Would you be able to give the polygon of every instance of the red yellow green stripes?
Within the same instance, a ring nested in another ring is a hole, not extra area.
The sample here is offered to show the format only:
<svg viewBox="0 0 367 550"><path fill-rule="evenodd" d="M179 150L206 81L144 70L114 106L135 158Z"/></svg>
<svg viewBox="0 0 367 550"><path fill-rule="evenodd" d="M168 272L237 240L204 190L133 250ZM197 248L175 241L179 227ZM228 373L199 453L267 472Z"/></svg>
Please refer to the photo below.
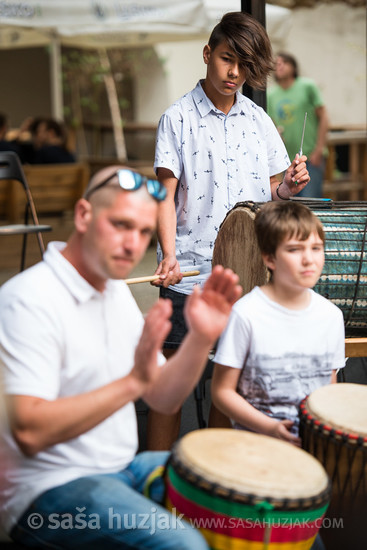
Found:
<svg viewBox="0 0 367 550"><path fill-rule="evenodd" d="M167 507L171 510L176 509L178 513L182 513L191 524L201 530L211 548L217 550L309 550L320 527L322 518L327 508L327 503L316 509L302 511L300 503L293 502L293 510L277 510L268 502L264 501L249 505L235 501L230 497L214 495L206 491L182 478L171 465L168 469L167 498Z"/></svg>
<svg viewBox="0 0 367 550"><path fill-rule="evenodd" d="M245 539L253 541L262 542L267 532L270 533L270 538L271 542L298 541L312 538L316 535L319 528L319 522L306 523L302 523L298 521L291 524L274 519L271 515L265 519L252 521L246 517L236 518L214 513L212 511L202 507L178 494L170 487L168 490L168 506L171 510L175 508L181 513L185 515L186 519L191 520L191 524L198 528L206 528L213 532L241 539Z"/></svg>
<svg viewBox="0 0 367 550"><path fill-rule="evenodd" d="M201 506L215 512L232 517L242 518L245 517L252 521L263 520L268 516L271 508L271 518L287 523L302 522L312 522L317 520L324 515L328 506L328 502L315 509L305 510L299 510L300 506L294 510L277 510L270 506L267 502L259 503L256 505L244 504L240 502L231 501L230 497L226 498L222 498L205 491L181 478L171 466L168 469L168 486L173 488L179 494Z"/></svg>
<svg viewBox="0 0 367 550"><path fill-rule="evenodd" d="M216 533L209 530L202 529L201 531L203 534L208 544L212 550L309 550L314 542L315 536L310 539L297 542L289 541L291 542L273 543L267 544L263 542L258 542L235 538L228 537L228 536Z"/></svg>

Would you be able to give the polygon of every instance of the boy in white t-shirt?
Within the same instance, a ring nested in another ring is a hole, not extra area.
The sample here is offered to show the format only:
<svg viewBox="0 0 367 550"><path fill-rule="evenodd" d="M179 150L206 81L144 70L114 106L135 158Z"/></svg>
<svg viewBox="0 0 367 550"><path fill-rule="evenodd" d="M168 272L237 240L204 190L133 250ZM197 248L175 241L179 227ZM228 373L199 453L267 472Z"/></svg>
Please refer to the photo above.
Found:
<svg viewBox="0 0 367 550"><path fill-rule="evenodd" d="M248 430L279 438L300 446L298 434L298 406L304 397L320 386L336 382L336 370L345 366L343 314L335 305L311 290L320 277L324 263L324 231L320 220L304 205L296 201L264 203L255 220L255 228L264 263L269 268L271 275L269 282L261 287L256 287L237 302L232 310L229 322L220 339L214 361L216 363L212 383L212 398L215 405L232 420L234 427Z"/></svg>

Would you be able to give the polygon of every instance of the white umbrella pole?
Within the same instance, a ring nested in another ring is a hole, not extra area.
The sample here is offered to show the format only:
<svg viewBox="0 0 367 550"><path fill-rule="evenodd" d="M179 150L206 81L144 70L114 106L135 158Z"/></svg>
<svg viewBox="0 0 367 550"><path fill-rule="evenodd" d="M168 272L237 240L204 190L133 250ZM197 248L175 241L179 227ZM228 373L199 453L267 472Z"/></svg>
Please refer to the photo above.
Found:
<svg viewBox="0 0 367 550"><path fill-rule="evenodd" d="M56 119L62 121L64 117L63 114L63 102L62 79L61 51L60 42L56 35L53 35L51 40L50 49L50 69L51 91L51 104L52 116Z"/></svg>
<svg viewBox="0 0 367 550"><path fill-rule="evenodd" d="M114 137L117 157L121 160L127 161L127 154L122 125L122 121L115 82L111 70L111 66L106 49L100 48L99 50L99 54L101 65L105 72L104 75L104 79L110 110Z"/></svg>

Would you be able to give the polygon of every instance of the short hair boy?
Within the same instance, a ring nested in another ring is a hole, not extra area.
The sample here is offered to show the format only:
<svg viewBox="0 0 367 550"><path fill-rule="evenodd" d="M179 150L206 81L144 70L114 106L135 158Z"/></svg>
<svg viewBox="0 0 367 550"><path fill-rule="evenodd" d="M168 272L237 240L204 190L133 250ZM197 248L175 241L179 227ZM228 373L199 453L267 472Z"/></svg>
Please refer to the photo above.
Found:
<svg viewBox="0 0 367 550"><path fill-rule="evenodd" d="M298 428L298 408L302 399L320 386L336 381L336 370L345 366L343 313L336 306L312 290L320 276L324 265L324 234L321 222L308 207L295 201L268 203L262 206L255 219L255 229L264 263L271 272L270 281L261 287L257 286L235 304L228 324L220 339L214 360L215 366L212 384L212 397L215 405L232 420L235 428L244 429L279 438L299 445Z"/></svg>

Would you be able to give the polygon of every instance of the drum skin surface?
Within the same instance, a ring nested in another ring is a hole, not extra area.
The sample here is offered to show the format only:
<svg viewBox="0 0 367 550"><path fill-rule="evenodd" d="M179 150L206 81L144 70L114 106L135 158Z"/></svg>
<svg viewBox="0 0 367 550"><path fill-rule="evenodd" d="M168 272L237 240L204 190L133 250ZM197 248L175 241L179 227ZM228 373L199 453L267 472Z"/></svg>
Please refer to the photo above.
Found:
<svg viewBox="0 0 367 550"><path fill-rule="evenodd" d="M325 230L325 263L323 271L313 290L331 301L341 309L344 319L346 336L367 335L367 202L349 203L331 202L324 208L321 203L304 200L303 203L307 205L322 222ZM221 264L234 270L238 275L245 295L256 285L261 286L268 280L268 274L262 260L255 233L254 226L255 215L263 203L247 202L238 203L230 210L220 226L213 252L213 265Z"/></svg>
<svg viewBox="0 0 367 550"><path fill-rule="evenodd" d="M232 548L238 550L259 550L263 548L281 550L307 550L311 547L327 508L330 494L329 479L324 469L316 459L304 451L286 442L258 434L230 429L206 429L188 433L175 445L167 470L167 508L184 514L185 518L201 530L211 548L216 549Z"/></svg>

